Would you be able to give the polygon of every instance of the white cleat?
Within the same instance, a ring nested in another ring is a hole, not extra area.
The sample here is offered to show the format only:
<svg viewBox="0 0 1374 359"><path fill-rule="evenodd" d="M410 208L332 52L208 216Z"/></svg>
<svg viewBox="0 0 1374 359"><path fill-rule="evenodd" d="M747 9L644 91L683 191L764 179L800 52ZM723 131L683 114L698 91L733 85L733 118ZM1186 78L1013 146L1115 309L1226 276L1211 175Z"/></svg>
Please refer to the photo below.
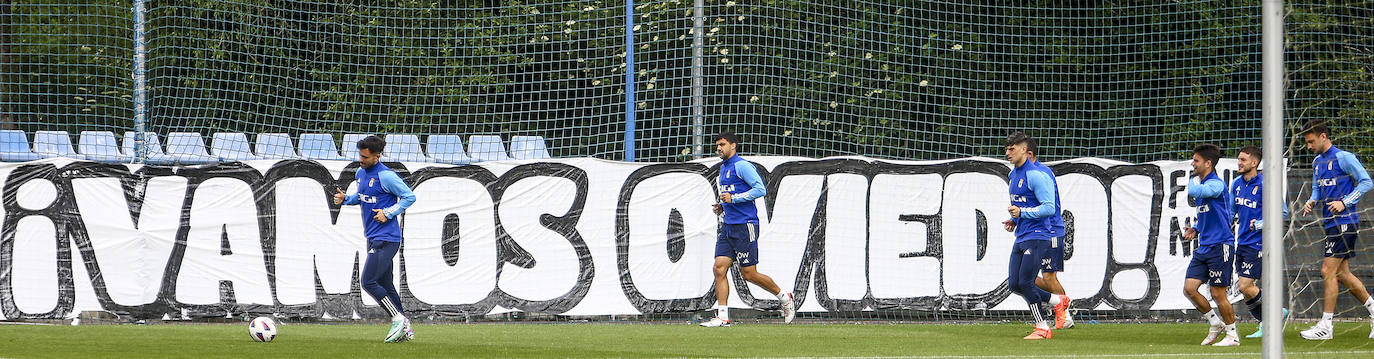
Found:
<svg viewBox="0 0 1374 359"><path fill-rule="evenodd" d="M1072 315L1066 314L1063 329L1070 329L1074 327L1074 320L1072 319Z"/></svg>
<svg viewBox="0 0 1374 359"><path fill-rule="evenodd" d="M706 322L700 323L700 326L705 327L728 327L732 324L729 320L718 318L720 317L713 317L712 319Z"/></svg>
<svg viewBox="0 0 1374 359"><path fill-rule="evenodd" d="M1224 327L1212 325L1209 328L1208 334L1204 340L1200 344L1205 346L1213 344L1224 330Z"/></svg>
<svg viewBox="0 0 1374 359"><path fill-rule="evenodd" d="M1333 338L1333 325L1329 322L1319 322L1319 323L1306 330L1300 332L1301 337L1308 340L1328 340Z"/></svg>
<svg viewBox="0 0 1374 359"><path fill-rule="evenodd" d="M1233 335L1228 334L1221 340L1211 345L1214 346L1218 346L1225 347L1238 346L1240 345L1240 341L1238 337Z"/></svg>
<svg viewBox="0 0 1374 359"><path fill-rule="evenodd" d="M790 324L794 320L796 313L795 307L794 305L793 294L789 292L785 296L785 300L781 304L782 314L784 318L785 323ZM1370 335L1374 338L1374 332Z"/></svg>
<svg viewBox="0 0 1374 359"><path fill-rule="evenodd" d="M1371 331L1369 335L1370 340L1371 339L1374 339L1374 317L1371 317Z"/></svg>

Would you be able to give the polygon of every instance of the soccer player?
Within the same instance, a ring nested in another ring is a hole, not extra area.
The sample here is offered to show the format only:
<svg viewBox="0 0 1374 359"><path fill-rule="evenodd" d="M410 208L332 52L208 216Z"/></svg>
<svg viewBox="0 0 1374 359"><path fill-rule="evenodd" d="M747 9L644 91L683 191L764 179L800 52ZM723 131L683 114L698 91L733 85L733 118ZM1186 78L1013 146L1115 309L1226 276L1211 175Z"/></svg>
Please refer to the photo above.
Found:
<svg viewBox="0 0 1374 359"><path fill-rule="evenodd" d="M1323 215L1326 240L1321 272L1324 281L1323 312L1321 320L1315 325L1300 333L1303 338L1311 340L1327 340L1333 337L1332 319L1339 292L1339 285L1343 283L1374 317L1374 303L1360 279L1351 273L1348 262L1355 254L1358 218L1356 206L1361 196L1374 187L1369 175L1356 156L1333 145L1326 125L1319 120L1308 122L1305 127L1304 138L1307 148L1317 154L1314 164L1312 196L1304 205L1303 214L1309 214L1315 205L1320 203ZM1372 322L1370 338L1374 338L1374 322Z"/></svg>
<svg viewBox="0 0 1374 359"><path fill-rule="evenodd" d="M1236 332L1234 311L1227 297L1227 290L1230 285L1233 268L1232 254L1235 240L1231 227L1231 207L1226 184L1216 175L1215 166L1221 156L1220 148L1212 144L1201 144L1194 148L1191 162L1194 176L1190 178L1187 191L1197 209L1196 228L1188 228L1184 235L1184 240L1199 239L1199 246L1192 256L1185 278L1184 294L1210 323L1209 333L1200 345L1237 346L1241 343ZM1211 295L1216 304L1215 312L1208 301L1197 289L1205 282L1210 285ZM1215 340L1225 329L1225 339Z"/></svg>
<svg viewBox="0 0 1374 359"><path fill-rule="evenodd" d="M1021 295L1026 302L1035 322L1033 332L1023 338L1029 340L1052 339L1052 330L1045 316L1052 313L1050 302L1052 295L1036 285L1036 278L1049 260L1047 253L1057 241L1054 229L1054 218L1059 216L1059 204L1057 186L1054 176L1048 168L1035 161L1031 156L1037 149L1033 139L1018 130L1008 137L1005 148L1006 157L1014 166L1009 175L1009 192L1011 204L1007 209L1012 219L1003 222L1005 229L1015 233L1016 239L1009 259L1008 280L1011 290Z"/></svg>
<svg viewBox="0 0 1374 359"><path fill-rule="evenodd" d="M716 137L717 152L722 160L718 182L720 203L713 205L713 209L718 215L723 214L723 220L716 244L715 262L713 268L717 301L715 318L699 324L704 327L725 327L731 325L728 306L729 290L727 275L731 265L737 261L744 279L776 295L781 304L782 314L786 323L791 323L795 315L792 292L783 293L771 278L757 271L755 266L759 263L757 242L759 230L759 221L754 200L766 195L766 188L754 165L738 156L739 137L732 132L723 132Z"/></svg>
<svg viewBox="0 0 1374 359"><path fill-rule="evenodd" d="M1249 312L1258 320L1262 321L1261 290L1255 285L1262 275L1262 236L1261 232L1264 222L1262 215L1263 175L1259 173L1258 167L1262 159L1261 149L1255 146L1243 146L1238 154L1239 176L1234 179L1230 189L1233 199L1231 208L1239 226L1236 249L1235 270L1239 272L1237 284L1239 290L1244 296ZM1245 338L1262 338L1263 326ZM1283 214L1287 216L1287 209L1285 205ZM1282 312L1287 313L1286 307Z"/></svg>
<svg viewBox="0 0 1374 359"><path fill-rule="evenodd" d="M1051 218L1052 242L1050 248L1047 252L1048 259L1042 267L1040 277L1036 279L1035 285L1051 294L1049 302L1053 309L1055 324L1054 329L1074 328L1074 323L1067 311L1071 301L1062 285L1057 278L1057 274L1063 271L1065 250L1064 237L1066 233L1062 213ZM1046 166L1039 162L1034 151L1030 151L1029 157L1032 163L1041 167L1054 178L1053 171ZM1055 185L1055 197L1058 202L1057 179Z"/></svg>
<svg viewBox="0 0 1374 359"><path fill-rule="evenodd" d="M414 334L408 319L404 314L399 294L392 282L393 260L403 241L401 228L395 219L417 200L407 184L393 171L379 161L386 143L378 136L369 136L357 142L361 167L356 172L358 193L346 194L337 188L333 198L335 204L350 205L361 205L365 236L367 240L367 255L361 274L361 284L364 290L378 302L392 317L392 326L385 338L384 342L398 342L413 339Z"/></svg>

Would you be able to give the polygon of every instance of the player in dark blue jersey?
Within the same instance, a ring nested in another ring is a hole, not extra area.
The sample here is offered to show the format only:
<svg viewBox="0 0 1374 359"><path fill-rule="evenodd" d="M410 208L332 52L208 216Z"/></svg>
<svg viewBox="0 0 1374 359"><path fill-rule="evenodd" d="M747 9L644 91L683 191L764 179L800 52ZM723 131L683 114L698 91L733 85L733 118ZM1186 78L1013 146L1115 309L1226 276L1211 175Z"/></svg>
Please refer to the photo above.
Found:
<svg viewBox="0 0 1374 359"><path fill-rule="evenodd" d="M1361 280L1349 270L1349 259L1355 256L1358 218L1357 205L1362 195L1374 187L1374 182L1355 155L1334 146L1329 136L1330 132L1322 120L1308 122L1305 126L1304 137L1307 148L1315 153L1312 192L1311 199L1304 204L1303 215L1311 213L1314 206L1321 205L1326 236L1325 250L1321 270L1324 283L1323 312L1322 317L1316 325L1300 333L1303 338L1311 340L1330 340L1334 334L1332 322L1340 285L1344 284L1355 298L1374 316L1374 303ZM1374 321L1372 321L1370 337L1374 339Z"/></svg>
<svg viewBox="0 0 1374 359"><path fill-rule="evenodd" d="M392 326L384 341L389 343L413 340L414 334L408 319L404 314L399 294L392 282L393 260L403 241L401 228L395 219L417 200L408 185L393 171L379 161L386 143L378 136L369 136L357 142L360 167L356 173L358 192L347 195L337 188L333 203L345 205L361 205L365 236L367 240L367 255L360 278L363 289L379 303L392 317Z"/></svg>
<svg viewBox="0 0 1374 359"><path fill-rule="evenodd" d="M1052 318L1051 294L1035 285L1042 269L1049 261L1048 251L1057 242L1056 223L1061 224L1058 231L1062 233L1062 219L1056 220L1060 215L1058 192L1054 176L1048 168L1035 161L1032 157L1037 148L1033 139L1018 130L1009 136L1005 147L1006 157L1014 168L1008 173L1010 202L1008 212L1012 219L1005 221L1003 226L1009 231L1013 231L1016 238L1009 260L1008 271L1008 281L1010 289L1024 298L1034 319L1034 330L1023 339L1035 340L1052 338L1052 328L1047 318Z"/></svg>
<svg viewBox="0 0 1374 359"><path fill-rule="evenodd" d="M754 165L738 156L739 136L729 132L718 134L715 144L722 161L718 178L719 202L712 207L718 215L723 215L722 222L716 245L715 262L713 268L717 301L715 317L699 325L706 327L722 327L731 325L728 306L729 286L727 275L731 266L738 262L740 272L746 280L759 286L778 297L785 323L791 323L795 315L794 300L791 292L782 292L772 279L756 270L759 258L757 241L759 237L759 220L754 200L766 195L766 188Z"/></svg>
<svg viewBox="0 0 1374 359"><path fill-rule="evenodd" d="M1259 173L1258 167L1262 159L1261 149L1255 146L1243 146L1237 155L1239 176L1234 179L1231 187L1232 211L1238 223L1235 267L1238 277L1236 285L1245 298L1245 302L1250 313L1258 320L1263 320L1261 289L1255 285L1262 275L1262 236L1261 231L1264 225L1262 201L1263 193L1263 175ZM1263 332L1262 328L1245 338L1262 338ZM1283 213L1287 216L1287 208L1285 204ZM1287 313L1286 307L1282 312Z"/></svg>
<svg viewBox="0 0 1374 359"><path fill-rule="evenodd" d="M1185 240L1199 239L1199 247L1193 254L1185 277L1184 294L1210 323L1208 335L1200 344L1220 346L1237 346L1240 342L1236 333L1234 312L1227 297L1233 271L1233 259L1235 240L1231 225L1232 219L1230 200L1226 185L1215 172L1215 166L1221 156L1220 148L1211 144L1201 144L1193 150L1192 161L1193 175L1190 179L1187 191L1197 209L1196 227L1188 228L1184 236ZM1197 291L1204 283L1210 286L1210 294L1217 306L1215 312L1207 298ZM1215 340L1224 331L1226 335L1222 340Z"/></svg>

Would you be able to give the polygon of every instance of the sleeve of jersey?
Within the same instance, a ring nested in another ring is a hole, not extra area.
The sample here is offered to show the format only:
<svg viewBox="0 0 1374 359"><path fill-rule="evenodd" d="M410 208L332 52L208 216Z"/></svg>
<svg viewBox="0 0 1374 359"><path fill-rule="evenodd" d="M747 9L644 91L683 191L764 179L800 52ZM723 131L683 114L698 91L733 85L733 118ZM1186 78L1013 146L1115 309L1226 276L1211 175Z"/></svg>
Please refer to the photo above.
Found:
<svg viewBox="0 0 1374 359"><path fill-rule="evenodd" d="M1352 176L1352 180L1356 181L1357 183L1353 191L1341 200L1348 206L1357 204L1362 196L1367 192L1374 188L1374 184L1365 168L1352 153L1344 152L1338 155L1338 161L1341 167L1344 171Z"/></svg>
<svg viewBox="0 0 1374 359"><path fill-rule="evenodd" d="M736 197L732 197L731 202L734 203L748 202L766 195L766 189L763 181L752 163L745 161L738 161L735 166L736 173L751 187L746 193Z"/></svg>
<svg viewBox="0 0 1374 359"><path fill-rule="evenodd" d="M1216 198L1225 194L1226 190L1226 186L1224 182L1220 180L1209 180L1205 182L1201 182L1194 176L1190 181L1187 189L1189 196L1197 198Z"/></svg>
<svg viewBox="0 0 1374 359"><path fill-rule="evenodd" d="M1232 215L1233 220L1239 217L1238 206L1233 197L1232 200L1228 202L1228 206ZM1228 194L1234 195L1234 194L1241 184L1243 180L1239 175L1233 181L1231 185L1228 190Z"/></svg>
<svg viewBox="0 0 1374 359"><path fill-rule="evenodd" d="M416 201L416 197L406 183L400 179L398 175L391 171L384 171L379 175L383 188L388 192L398 197L397 203L385 209L384 212L388 218L394 218L398 215L403 212Z"/></svg>
<svg viewBox="0 0 1374 359"><path fill-rule="evenodd" d="M1309 200L1311 202L1318 202L1320 194L1317 179L1318 181L1318 171L1313 171L1311 186L1312 192L1311 196ZM1314 166L1315 168L1315 161Z"/></svg>
<svg viewBox="0 0 1374 359"><path fill-rule="evenodd" d="M340 204L344 205L356 205L360 203L359 195L355 192L347 195L346 199ZM361 177L362 171L360 168L355 174L355 178Z"/></svg>
<svg viewBox="0 0 1374 359"><path fill-rule="evenodd" d="M1043 218L1053 216L1057 210L1054 183L1045 172L1037 171L1029 171L1027 177L1029 186L1041 203L1037 206L1023 209L1019 217L1032 219Z"/></svg>

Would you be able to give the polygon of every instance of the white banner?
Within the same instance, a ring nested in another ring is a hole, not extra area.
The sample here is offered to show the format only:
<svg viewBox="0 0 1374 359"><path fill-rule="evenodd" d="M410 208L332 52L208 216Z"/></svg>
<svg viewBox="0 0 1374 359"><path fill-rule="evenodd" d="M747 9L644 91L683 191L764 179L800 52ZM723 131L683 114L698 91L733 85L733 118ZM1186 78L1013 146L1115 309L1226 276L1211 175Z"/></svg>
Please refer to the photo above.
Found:
<svg viewBox="0 0 1374 359"><path fill-rule="evenodd" d="M0 240L0 308L4 318L62 318L84 311L107 310L143 318L221 315L246 311L343 318L382 315L375 302L361 291L357 280L364 247L359 207L331 205L335 187L352 190L357 162L257 161L198 167L116 165L55 159L34 162L0 164L3 187L3 236ZM450 166L418 163L388 163L412 186L419 200L401 217L405 241L394 271L407 311L447 315L478 315L515 310L572 315L639 314L707 310L714 302L711 268L719 219L711 211L718 160L671 164L623 163L589 158ZM1007 162L983 158L921 162L849 158L745 157L758 165L769 195L756 201L761 219L759 270L799 297L801 311L1025 309L1023 301L1006 288L1007 261L1014 237L999 226L1007 217ZM1187 161L1131 164L1095 159L1050 163L1058 177L1068 235L1065 270L1059 278L1079 308L1100 310L1163 310L1192 308L1179 289L1195 243L1179 241L1195 213L1186 196ZM731 287L733 306L775 309L778 301L758 286ZM1225 159L1220 167L1229 181L1236 161ZM744 283L736 269L733 283Z"/></svg>

